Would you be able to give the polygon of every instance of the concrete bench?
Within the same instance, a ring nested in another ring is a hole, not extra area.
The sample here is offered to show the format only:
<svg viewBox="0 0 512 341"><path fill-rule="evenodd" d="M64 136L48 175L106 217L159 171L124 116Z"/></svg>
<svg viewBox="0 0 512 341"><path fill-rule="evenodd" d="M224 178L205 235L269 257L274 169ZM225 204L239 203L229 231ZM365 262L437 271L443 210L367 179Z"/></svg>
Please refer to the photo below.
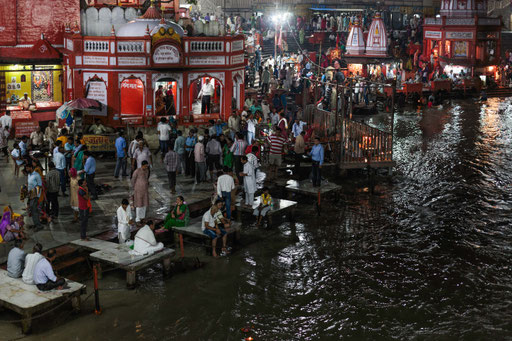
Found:
<svg viewBox="0 0 512 341"><path fill-rule="evenodd" d="M293 217L294 209L297 205L297 202L284 199L272 198L273 202L273 208L267 212L266 218L267 216L269 226L273 225L272 224L272 216L277 215L279 216L286 215L290 221L293 221ZM241 222L242 212L250 213L252 215L254 210L259 206L261 201L261 197L259 195L254 201L253 205L250 207L243 205L245 199L241 199L236 203L237 215L237 220Z"/></svg>
<svg viewBox="0 0 512 341"><path fill-rule="evenodd" d="M130 254L131 249L126 245L91 238L91 241L74 240L72 244L94 252L89 255L89 258L94 261L98 271L98 276L101 276L101 264L106 264L126 271L126 279L128 288L133 288L136 284L136 272L140 270L161 262L163 263L164 274L170 273L171 259L175 254L174 249L165 248L160 251L150 255L134 255Z"/></svg>
<svg viewBox="0 0 512 341"><path fill-rule="evenodd" d="M75 311L80 311L80 295L85 294L86 286L80 283L72 281L66 279L67 288L62 290L40 291L36 285L30 285L23 282L21 278L15 279L8 276L7 271L0 269L0 306L16 312L22 316L22 330L24 334L30 333L33 315L39 312L43 313L52 307L66 300L70 300Z"/></svg>
<svg viewBox="0 0 512 341"><path fill-rule="evenodd" d="M342 187L333 183L327 182L322 182L321 186L317 187L314 187L309 179L300 181L292 180L287 181L285 188L288 191L308 196L312 196L315 197L319 195L324 195L330 193L335 193L341 191Z"/></svg>
<svg viewBox="0 0 512 341"><path fill-rule="evenodd" d="M181 257L184 257L183 235L191 237L201 239L203 242L207 253L211 248L211 238L203 233L202 228L202 216L195 218L190 220L188 226L182 227L171 227L171 229L175 235L175 242L180 244L179 245L181 253ZM230 229L226 229L227 235L234 234L236 239L237 241L240 237L241 223L232 221ZM218 242L217 245L222 244Z"/></svg>
<svg viewBox="0 0 512 341"><path fill-rule="evenodd" d="M120 245L119 244L112 242L104 240L102 240L94 238L90 238L90 240L89 241L85 241L80 239L72 241L69 243L82 249L84 249L90 251L96 251L103 250L111 248L115 248Z"/></svg>

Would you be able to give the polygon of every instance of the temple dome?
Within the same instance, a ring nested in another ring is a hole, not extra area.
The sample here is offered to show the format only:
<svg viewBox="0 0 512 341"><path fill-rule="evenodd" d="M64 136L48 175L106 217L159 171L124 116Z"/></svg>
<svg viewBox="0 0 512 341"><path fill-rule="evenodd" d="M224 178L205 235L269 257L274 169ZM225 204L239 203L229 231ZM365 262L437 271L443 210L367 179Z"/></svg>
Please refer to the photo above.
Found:
<svg viewBox="0 0 512 341"><path fill-rule="evenodd" d="M347 55L363 55L365 51L365 43L362 29L358 19L356 19L350 31L349 35L347 39L346 47L346 51Z"/></svg>
<svg viewBox="0 0 512 341"><path fill-rule="evenodd" d="M150 35L152 36L156 34L160 29L160 28L164 28L166 31L170 28L171 28L181 37L183 37L185 33L184 32L183 28L178 24L172 21L166 20L168 21L166 21L162 19L157 25L150 30Z"/></svg>
<svg viewBox="0 0 512 341"><path fill-rule="evenodd" d="M372 21L369 31L366 44L366 54L372 56L387 56L387 35L384 23L379 13L376 14Z"/></svg>
<svg viewBox="0 0 512 341"><path fill-rule="evenodd" d="M144 14L144 15L123 25L117 30L116 35L118 37L143 37L149 34L153 35L155 33L163 26L166 30L171 27L181 38L184 34L183 28L174 22L163 19L161 14L153 3Z"/></svg>

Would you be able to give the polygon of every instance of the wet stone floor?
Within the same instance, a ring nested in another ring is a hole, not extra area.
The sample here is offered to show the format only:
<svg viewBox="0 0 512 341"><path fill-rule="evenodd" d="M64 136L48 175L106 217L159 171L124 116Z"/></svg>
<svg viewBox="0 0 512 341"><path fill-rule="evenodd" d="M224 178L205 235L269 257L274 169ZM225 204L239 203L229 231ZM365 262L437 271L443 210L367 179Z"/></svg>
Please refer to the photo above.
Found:
<svg viewBox="0 0 512 341"><path fill-rule="evenodd" d="M158 266L141 272L138 277L140 285L136 290L126 291L124 273L116 271L105 274L100 282L102 315L93 315L93 298L85 300L81 314L71 315L68 309L60 309L34 323L34 334L25 340L240 340L250 336L255 340L511 340L512 286L510 221L512 204L512 99L491 99L484 105L468 100L447 102L441 107L427 109L420 113L404 111L395 115L395 141L394 154L397 165L393 178L380 178L373 194L369 192L365 172L352 172L346 178L330 178L331 182L344 186L340 202L324 202L319 217L313 198L293 196L299 202L294 225L285 220L272 230L258 229L246 215L242 232L254 237L228 257L213 260L196 246L186 245L187 250L200 257L204 264L202 268L175 272L171 278L164 278ZM0 337L14 339L21 336L18 324L0 323ZM368 119L371 125L389 128L389 116L379 115ZM169 197L156 186L152 191L164 207L169 204ZM112 203L122 197L122 190L112 190L113 197ZM1 320L16 319L16 315L3 311ZM105 205L103 209L111 213L116 208ZM91 289L92 281L85 282Z"/></svg>

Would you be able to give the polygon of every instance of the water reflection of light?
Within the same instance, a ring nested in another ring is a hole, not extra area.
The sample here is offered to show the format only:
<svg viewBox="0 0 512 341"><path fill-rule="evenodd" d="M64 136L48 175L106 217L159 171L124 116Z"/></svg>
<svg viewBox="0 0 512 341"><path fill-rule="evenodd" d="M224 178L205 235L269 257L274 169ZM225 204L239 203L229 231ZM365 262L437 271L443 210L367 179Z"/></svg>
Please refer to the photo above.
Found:
<svg viewBox="0 0 512 341"><path fill-rule="evenodd" d="M500 128L500 118L497 108L493 107L482 107L480 113L481 117L480 122L481 120L481 131L485 136L485 140L491 139L494 140L499 136Z"/></svg>

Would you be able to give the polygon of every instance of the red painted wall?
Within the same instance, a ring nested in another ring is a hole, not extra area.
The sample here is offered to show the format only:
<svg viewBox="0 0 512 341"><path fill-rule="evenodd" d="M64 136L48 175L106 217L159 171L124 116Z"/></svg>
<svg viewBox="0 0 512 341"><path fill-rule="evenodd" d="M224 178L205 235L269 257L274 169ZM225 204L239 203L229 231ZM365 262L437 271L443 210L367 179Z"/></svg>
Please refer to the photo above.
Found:
<svg viewBox="0 0 512 341"><path fill-rule="evenodd" d="M80 25L80 7L78 0L0 0L0 45L33 44L40 39L41 33L53 44L63 44L64 23L68 23Z"/></svg>
<svg viewBox="0 0 512 341"><path fill-rule="evenodd" d="M0 0L0 45L7 46L15 45L16 41L16 5L15 1L11 0Z"/></svg>

